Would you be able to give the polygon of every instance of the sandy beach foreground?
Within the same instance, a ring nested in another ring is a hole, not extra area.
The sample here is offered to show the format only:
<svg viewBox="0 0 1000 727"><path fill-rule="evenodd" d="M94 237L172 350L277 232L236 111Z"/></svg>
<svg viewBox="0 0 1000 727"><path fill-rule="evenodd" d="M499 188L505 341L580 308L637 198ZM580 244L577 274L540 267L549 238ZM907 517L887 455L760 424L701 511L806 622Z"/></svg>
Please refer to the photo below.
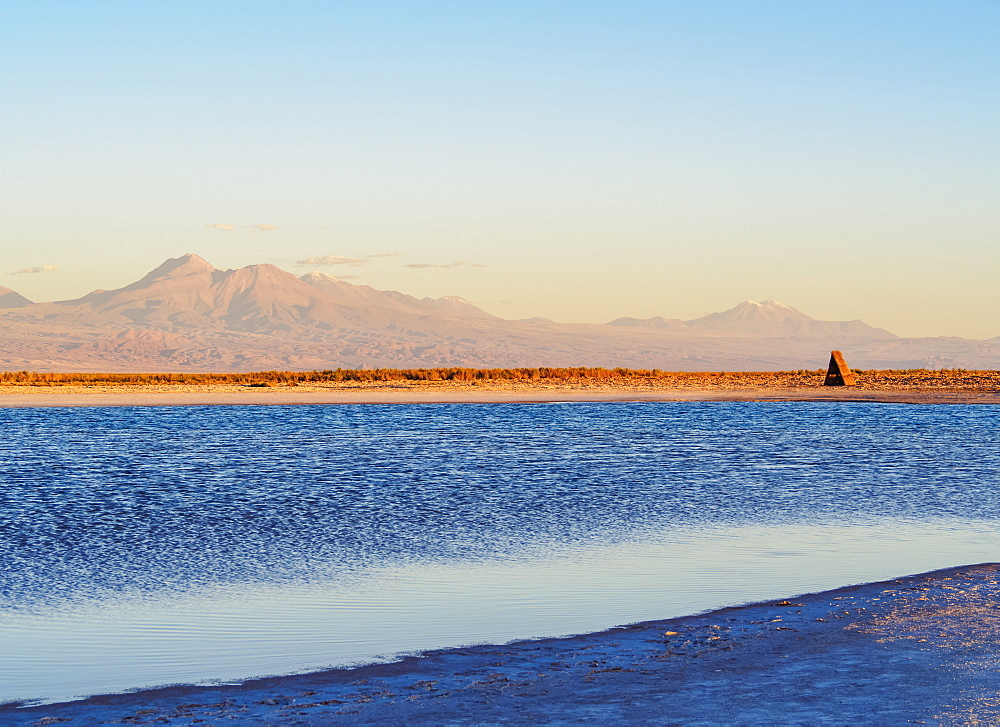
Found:
<svg viewBox="0 0 1000 727"><path fill-rule="evenodd" d="M668 620L648 622L580 636L426 652L394 663L250 681L240 685L167 688L38 707L0 706L0 724L11 725L169 724L174 725L477 724L588 723L602 721L615 724L899 724L904 723L997 724L1000 717L1000 564L981 564Z"/></svg>
<svg viewBox="0 0 1000 727"><path fill-rule="evenodd" d="M11 407L355 404L553 402L672 401L790 401L987 404L1000 404L1000 372L872 372L859 375L858 387L825 387L816 372L745 372L706 374L667 374L646 378L636 376L619 379L536 380L312 382L291 385L209 384L96 384L42 385L0 384L0 408Z"/></svg>

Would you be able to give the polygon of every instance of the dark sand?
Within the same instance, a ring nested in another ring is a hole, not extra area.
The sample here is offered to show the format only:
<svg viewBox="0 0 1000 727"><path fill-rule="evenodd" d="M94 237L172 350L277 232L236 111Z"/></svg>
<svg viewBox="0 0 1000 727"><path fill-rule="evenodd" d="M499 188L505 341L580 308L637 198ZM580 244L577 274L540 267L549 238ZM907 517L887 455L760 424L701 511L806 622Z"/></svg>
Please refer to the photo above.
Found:
<svg viewBox="0 0 1000 727"><path fill-rule="evenodd" d="M766 603L722 609L701 615L639 624L581 636L435 651L393 663L304 675L253 680L238 686L168 688L30 708L0 707L0 725L170 724L175 725L476 724L906 724L1000 724L1000 564L962 567Z"/></svg>

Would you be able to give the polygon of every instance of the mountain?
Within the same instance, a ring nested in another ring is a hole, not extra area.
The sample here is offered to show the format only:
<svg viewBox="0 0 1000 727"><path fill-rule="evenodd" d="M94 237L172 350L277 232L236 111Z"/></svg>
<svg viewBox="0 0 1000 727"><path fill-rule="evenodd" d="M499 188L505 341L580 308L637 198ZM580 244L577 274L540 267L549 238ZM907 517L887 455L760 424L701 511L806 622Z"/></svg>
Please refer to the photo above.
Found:
<svg viewBox="0 0 1000 727"><path fill-rule="evenodd" d="M170 259L134 283L115 290L98 290L78 299L27 306L10 317L14 319L88 327L101 326L138 326L166 331L304 333L323 331L352 331L396 324L427 327L419 322L426 317L493 317L459 298L418 299L391 291L378 291L367 286L355 286L315 271L299 278L268 263L231 270L218 270L196 254Z"/></svg>
<svg viewBox="0 0 1000 727"><path fill-rule="evenodd" d="M731 309L692 320L620 318L608 324L565 324L537 317L519 321L501 319L458 297L424 298L349 283L317 271L297 277L270 264L220 271L202 258L191 254L168 260L135 282L114 290L97 290L77 299L34 304L8 289L0 289L0 368L47 371L199 371L455 366L486 367L539 366L618 366L675 370L771 370L825 367L831 348L841 349L855 368L910 368L933 367L1000 368L1000 339L980 341L952 338L903 339L859 321L819 321L776 301L744 302Z"/></svg>
<svg viewBox="0 0 1000 727"><path fill-rule="evenodd" d="M0 309L5 308L17 308L32 304L32 301L13 290L4 286L0 286Z"/></svg>
<svg viewBox="0 0 1000 727"><path fill-rule="evenodd" d="M810 337L840 336L850 338L891 339L898 337L883 329L873 327L859 320L849 321L819 321L789 306L784 305L773 299L760 302L746 301L728 310L686 321L656 317L648 319L622 318L611 321L608 325L650 328L702 335L722 336L785 337L789 336Z"/></svg>
<svg viewBox="0 0 1000 727"><path fill-rule="evenodd" d="M847 321L818 321L792 307L784 305L772 299L761 302L746 301L724 312L710 314L687 322L692 331L715 334L749 336L837 336L880 339L897 337L887 331L873 327L859 320Z"/></svg>
<svg viewBox="0 0 1000 727"><path fill-rule="evenodd" d="M312 310L333 306L331 302L294 276L272 265L255 265L235 270L219 271L197 255L190 255L168 260L138 281L120 289L94 292L79 299L32 305L20 310L11 318L88 327L101 326L135 326L170 331L193 329L205 331L234 330L288 329L294 325L310 325Z"/></svg>

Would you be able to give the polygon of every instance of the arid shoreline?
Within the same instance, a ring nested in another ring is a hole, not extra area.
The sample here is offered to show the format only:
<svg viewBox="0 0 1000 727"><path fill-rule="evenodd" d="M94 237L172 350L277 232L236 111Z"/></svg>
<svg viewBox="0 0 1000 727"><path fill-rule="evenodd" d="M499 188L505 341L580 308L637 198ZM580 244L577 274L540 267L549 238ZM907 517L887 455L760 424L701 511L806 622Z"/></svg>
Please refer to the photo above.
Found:
<svg viewBox="0 0 1000 727"><path fill-rule="evenodd" d="M283 379L307 375L277 372L237 375L243 381L155 381L155 375L135 375L135 383L117 374L122 380L74 380L72 375L62 375L66 380L6 381L0 385L0 407L244 405L557 402L698 401L789 401L987 404L1000 403L1000 371L875 371L859 373L857 387L825 387L821 372L773 372L677 373L657 372L654 376L631 371L619 376L606 370L595 370L600 376L525 377L525 370L484 371L490 378L474 379L416 380L402 376L437 375L439 370L384 373L385 379L361 380ZM478 373L473 370L456 370L466 377ZM363 372L367 376L381 376L380 372ZM512 373L523 378L505 378Z"/></svg>

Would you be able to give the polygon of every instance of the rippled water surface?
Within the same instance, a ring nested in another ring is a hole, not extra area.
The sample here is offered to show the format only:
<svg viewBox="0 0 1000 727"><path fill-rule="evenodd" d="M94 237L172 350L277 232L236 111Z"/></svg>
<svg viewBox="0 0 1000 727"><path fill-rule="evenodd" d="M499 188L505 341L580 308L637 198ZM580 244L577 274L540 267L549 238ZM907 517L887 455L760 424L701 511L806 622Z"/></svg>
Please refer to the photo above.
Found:
<svg viewBox="0 0 1000 727"><path fill-rule="evenodd" d="M407 650L576 632L965 563L998 560L1000 408L992 406L927 406L821 403L568 404L0 409L0 699L52 699L145 686L293 672L384 657Z"/></svg>

